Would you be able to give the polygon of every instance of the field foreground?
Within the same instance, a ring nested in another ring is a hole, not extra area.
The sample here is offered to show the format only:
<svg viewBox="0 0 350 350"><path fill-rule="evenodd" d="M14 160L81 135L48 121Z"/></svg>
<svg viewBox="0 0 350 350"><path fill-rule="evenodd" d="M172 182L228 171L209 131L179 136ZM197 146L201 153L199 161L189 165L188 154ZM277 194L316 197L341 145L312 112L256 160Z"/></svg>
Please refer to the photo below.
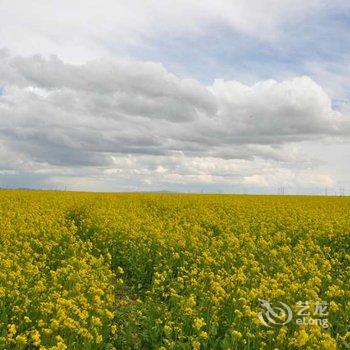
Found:
<svg viewBox="0 0 350 350"><path fill-rule="evenodd" d="M345 349L350 348L350 197L254 196L152 194L106 194L30 191L0 191L0 349Z"/></svg>

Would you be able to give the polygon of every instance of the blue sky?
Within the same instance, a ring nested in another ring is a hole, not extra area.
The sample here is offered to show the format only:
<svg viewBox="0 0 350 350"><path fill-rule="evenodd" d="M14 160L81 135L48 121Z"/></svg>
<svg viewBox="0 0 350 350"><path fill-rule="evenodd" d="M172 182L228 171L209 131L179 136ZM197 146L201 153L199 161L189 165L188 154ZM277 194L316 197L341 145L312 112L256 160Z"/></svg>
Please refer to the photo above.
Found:
<svg viewBox="0 0 350 350"><path fill-rule="evenodd" d="M199 35L190 36L160 37L145 45L128 48L128 54L137 59L162 62L166 68L180 76L185 77L190 76L208 84L218 77L229 80L237 79L250 83L266 79L279 79L290 76L299 75L307 75L327 86L327 81L325 81L312 70L310 66L320 64L324 65L335 75L342 73L333 68L333 64L339 64L340 68L347 65L350 52L350 15L345 13L337 13L336 9L329 13L309 18L304 22L285 26L276 40L268 41L246 35L236 31L226 25L217 24L207 27L204 32ZM348 90L344 89L344 97L348 95Z"/></svg>
<svg viewBox="0 0 350 350"><path fill-rule="evenodd" d="M102 4L96 1L38 1L33 4L16 0L0 2L0 134L0 185L11 187L60 188L112 191L145 190L164 190L274 193L281 186L288 188L290 193L322 193L327 186L335 191L341 187L350 188L349 172L350 92L350 5L348 1L301 0L193 1L106 1Z"/></svg>

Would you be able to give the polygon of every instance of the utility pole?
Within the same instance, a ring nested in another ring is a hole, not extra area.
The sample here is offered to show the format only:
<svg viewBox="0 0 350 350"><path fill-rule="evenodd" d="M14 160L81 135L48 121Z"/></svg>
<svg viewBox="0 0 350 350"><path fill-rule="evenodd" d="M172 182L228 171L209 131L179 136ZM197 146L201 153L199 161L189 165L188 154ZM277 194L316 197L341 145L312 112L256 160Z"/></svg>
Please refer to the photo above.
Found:
<svg viewBox="0 0 350 350"><path fill-rule="evenodd" d="M277 190L277 194L282 195L286 194L285 193L285 187L283 186L279 187Z"/></svg>

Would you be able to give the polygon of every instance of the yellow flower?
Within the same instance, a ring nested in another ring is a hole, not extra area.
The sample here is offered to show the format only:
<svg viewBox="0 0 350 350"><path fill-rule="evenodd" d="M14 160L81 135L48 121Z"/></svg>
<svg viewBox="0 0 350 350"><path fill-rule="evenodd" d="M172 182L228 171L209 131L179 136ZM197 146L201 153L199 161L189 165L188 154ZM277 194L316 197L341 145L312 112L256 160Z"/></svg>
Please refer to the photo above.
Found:
<svg viewBox="0 0 350 350"><path fill-rule="evenodd" d="M35 346L39 346L41 342L41 339L40 334L37 330L33 330L31 333L31 338L33 342L33 343Z"/></svg>
<svg viewBox="0 0 350 350"><path fill-rule="evenodd" d="M192 345L192 349L195 350L200 350L200 342L196 340L192 340L191 345Z"/></svg>
<svg viewBox="0 0 350 350"><path fill-rule="evenodd" d="M232 336L235 338L240 338L242 337L242 333L236 330L232 330L234 331L231 331Z"/></svg>
<svg viewBox="0 0 350 350"><path fill-rule="evenodd" d="M204 326L205 326L205 322L204 322L203 318L196 318L194 321L194 327L199 330L200 329Z"/></svg>
<svg viewBox="0 0 350 350"><path fill-rule="evenodd" d="M107 318L110 319L110 320L114 318L114 313L108 310L106 310L105 313Z"/></svg>
<svg viewBox="0 0 350 350"><path fill-rule="evenodd" d="M333 339L324 339L326 340L322 340L320 344L322 350L337 350L337 344L335 340Z"/></svg>
<svg viewBox="0 0 350 350"><path fill-rule="evenodd" d="M30 323L31 321L31 320L27 315L26 317L25 315L24 320L26 323Z"/></svg>
<svg viewBox="0 0 350 350"><path fill-rule="evenodd" d="M8 332L11 336L12 335L16 334L17 330L16 325L14 324L10 324L8 327Z"/></svg>
<svg viewBox="0 0 350 350"><path fill-rule="evenodd" d="M115 325L112 325L111 328L111 332L113 335L117 333L118 329L119 328Z"/></svg>
<svg viewBox="0 0 350 350"><path fill-rule="evenodd" d="M99 317L94 317L93 315L92 319L92 323L94 326L98 326L98 327L102 326L102 323Z"/></svg>
<svg viewBox="0 0 350 350"><path fill-rule="evenodd" d="M53 331L52 330L48 328L44 328L42 331L45 335L45 336L50 337L48 336L52 335Z"/></svg>
<svg viewBox="0 0 350 350"><path fill-rule="evenodd" d="M281 327L277 336L277 338L276 338L278 343L283 343L286 337L286 335L288 331L287 327L283 326L284 327Z"/></svg>
<svg viewBox="0 0 350 350"><path fill-rule="evenodd" d="M171 333L172 331L172 327L170 325L166 324L164 327L164 331L167 333Z"/></svg>
<svg viewBox="0 0 350 350"><path fill-rule="evenodd" d="M52 320L51 321L51 326L53 329L57 329L59 327L59 323L58 320L54 319Z"/></svg>
<svg viewBox="0 0 350 350"><path fill-rule="evenodd" d="M309 336L304 329L300 329L299 332L296 333L295 337L290 340L290 344L299 347L303 347L307 342L309 338Z"/></svg>
<svg viewBox="0 0 350 350"><path fill-rule="evenodd" d="M15 339L17 343L22 345L26 344L27 340L26 336L22 334L21 335L17 335Z"/></svg>
<svg viewBox="0 0 350 350"><path fill-rule="evenodd" d="M67 348L66 344L64 342L60 341L59 341L56 346L57 350L66 350Z"/></svg>
<svg viewBox="0 0 350 350"><path fill-rule="evenodd" d="M203 331L201 331L200 336L202 338L206 340L207 338L208 340L208 336L207 332Z"/></svg>
<svg viewBox="0 0 350 350"><path fill-rule="evenodd" d="M96 343L98 344L102 343L103 339L102 335L98 335L96 338Z"/></svg>

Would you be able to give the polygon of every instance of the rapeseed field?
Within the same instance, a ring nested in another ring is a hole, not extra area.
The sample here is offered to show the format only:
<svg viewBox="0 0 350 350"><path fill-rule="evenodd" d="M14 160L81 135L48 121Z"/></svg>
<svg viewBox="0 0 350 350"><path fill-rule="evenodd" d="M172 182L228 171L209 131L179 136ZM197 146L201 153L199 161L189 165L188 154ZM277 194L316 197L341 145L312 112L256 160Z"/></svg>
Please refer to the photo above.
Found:
<svg viewBox="0 0 350 350"><path fill-rule="evenodd" d="M116 194L1 190L0 196L0 349L160 349L350 349L350 197L198 195L162 194Z"/></svg>

